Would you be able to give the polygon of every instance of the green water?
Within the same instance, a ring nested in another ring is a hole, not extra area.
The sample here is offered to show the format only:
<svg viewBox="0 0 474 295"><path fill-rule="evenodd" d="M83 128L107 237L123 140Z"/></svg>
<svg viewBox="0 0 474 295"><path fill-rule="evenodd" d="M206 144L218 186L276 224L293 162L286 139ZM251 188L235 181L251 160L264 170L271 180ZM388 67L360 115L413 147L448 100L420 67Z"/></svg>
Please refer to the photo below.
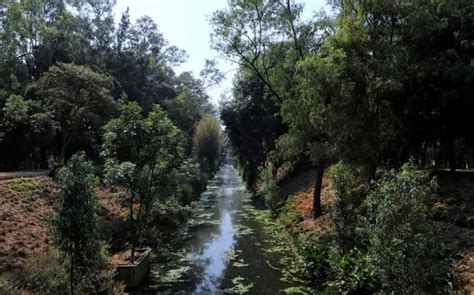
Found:
<svg viewBox="0 0 474 295"><path fill-rule="evenodd" d="M167 254L167 260L158 262L152 265L150 275L136 293L141 294L233 294L282 294L297 290L303 285L296 270L303 268L291 253L289 243L282 228L271 218L269 211L261 208L252 203L235 169L226 163L209 183L207 191L203 193L195 210L194 216L180 234L184 241Z"/></svg>

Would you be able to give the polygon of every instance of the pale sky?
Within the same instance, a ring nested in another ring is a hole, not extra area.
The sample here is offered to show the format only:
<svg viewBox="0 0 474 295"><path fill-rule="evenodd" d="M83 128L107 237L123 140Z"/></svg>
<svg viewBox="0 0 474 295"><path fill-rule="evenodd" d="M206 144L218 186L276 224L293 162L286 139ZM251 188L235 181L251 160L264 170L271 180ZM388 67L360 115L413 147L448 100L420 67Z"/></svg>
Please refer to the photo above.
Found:
<svg viewBox="0 0 474 295"><path fill-rule="evenodd" d="M188 60L179 68L175 70L178 74L183 71L191 71L197 76L199 72L203 67L205 59L211 59L215 58L218 61L220 70L226 75L226 79L216 88L208 91L212 102L216 104L222 93L229 91L232 85L232 78L234 74L236 66L229 62L219 59L219 54L210 48L210 40L211 28L209 25L208 18L213 11L227 7L227 0L117 0L117 4L115 10L115 17L118 22L122 13L128 6L130 10L130 17L132 22L136 19L144 15L150 16L157 24L159 29L170 44L186 51L189 56ZM297 2L305 2L305 10L304 17L308 18L312 16L314 11L320 11L324 6L327 0L306 0Z"/></svg>

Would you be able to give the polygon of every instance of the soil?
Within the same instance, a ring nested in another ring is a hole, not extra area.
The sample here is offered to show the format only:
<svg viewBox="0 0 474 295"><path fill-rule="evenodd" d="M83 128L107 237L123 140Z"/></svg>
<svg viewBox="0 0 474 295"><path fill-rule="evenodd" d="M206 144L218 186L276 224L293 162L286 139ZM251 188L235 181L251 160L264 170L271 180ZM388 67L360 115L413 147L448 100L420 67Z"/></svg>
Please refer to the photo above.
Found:
<svg viewBox="0 0 474 295"><path fill-rule="evenodd" d="M280 182L280 194L289 194L291 196L287 202L290 202L292 207L294 207L299 217L299 222L304 231L310 231L325 232L331 228L331 221L328 212L328 208L334 199L333 193L331 189L329 180L326 176L323 178L321 200L323 215L316 219L312 219L313 195L314 189L315 171L311 169L298 172L292 176Z"/></svg>
<svg viewBox="0 0 474 295"><path fill-rule="evenodd" d="M330 229L331 225L330 215L327 213L329 205L331 204L334 199L330 186L329 181L325 176L323 179L323 186L321 196L321 203L323 214L322 216L316 219L312 219L313 195L314 189L312 186L306 189L295 194L293 201L299 214L303 219L302 223L305 230L312 230L320 232L324 232Z"/></svg>
<svg viewBox="0 0 474 295"><path fill-rule="evenodd" d="M49 177L42 176L33 178L22 178L0 181L0 271L21 267L26 259L32 255L46 250L51 247L51 237L49 233L45 222L51 211L53 203L54 196L58 191Z"/></svg>
<svg viewBox="0 0 474 295"><path fill-rule="evenodd" d="M6 180L0 180L0 272L21 268L28 259L34 255L49 250L52 246L52 238L48 229L47 220L51 215L54 203L59 191L57 187L51 178L46 176L37 176L39 177L22 178L18 178ZM110 190L104 187L100 187L97 191L100 205L99 220L104 227L109 223L113 223L117 216L123 216L127 210L122 208L119 203L112 198Z"/></svg>
<svg viewBox="0 0 474 295"><path fill-rule="evenodd" d="M455 259L453 264L456 270L466 284L466 291L474 295L474 173L460 173L452 174L445 172L438 172L437 178L440 189L438 199L433 206L434 218L441 231L441 238ZM305 231L315 231L321 233L331 229L331 222L326 210L334 199L329 180L325 177L323 181L323 188L321 199L324 215L314 221L311 217L314 174L312 170L298 172L280 182L282 194L291 195L286 202L296 209L299 216L297 223L288 226L302 226ZM367 184L361 184L354 191L366 192L368 188ZM355 209L359 212L364 210L363 205Z"/></svg>
<svg viewBox="0 0 474 295"><path fill-rule="evenodd" d="M448 248L457 258L454 264L456 270L467 283L466 289L469 293L474 294L474 173L465 173L461 172L453 174L446 172L439 172L437 175L438 183L440 187L438 200L433 207L434 217L442 231L442 237L444 242Z"/></svg>

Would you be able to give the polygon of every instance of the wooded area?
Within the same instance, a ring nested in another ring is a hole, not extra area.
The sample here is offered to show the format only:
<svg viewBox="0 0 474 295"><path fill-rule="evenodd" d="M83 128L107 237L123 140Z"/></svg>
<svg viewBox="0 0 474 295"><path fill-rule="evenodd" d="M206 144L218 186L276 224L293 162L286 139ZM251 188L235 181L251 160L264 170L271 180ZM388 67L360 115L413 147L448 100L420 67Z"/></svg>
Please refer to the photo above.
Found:
<svg viewBox="0 0 474 295"><path fill-rule="evenodd" d="M125 289L139 292L166 291L203 292L194 283L200 272L189 274L191 264L165 272L161 267L193 260L174 248L176 240L194 245L192 228L201 217L208 228L227 221L235 246L252 234L265 242L255 244L255 251L279 254L277 267L261 256L271 269L281 272L282 291L291 294L365 294L384 293L417 294L467 292L474 290L474 210L473 186L474 146L474 2L470 0L329 0L326 9L304 18L305 5L295 0L228 0L228 5L209 16L212 49L236 67L232 90L216 107L207 93L225 78L216 61L209 58L198 75L176 71L188 54L167 41L152 18L145 15L132 22L128 8L116 24L114 17L115 0L5 0L0 2L0 171L49 170L51 178L0 180L2 215L1 241L9 244L0 250L0 292L71 293L121 294ZM245 286L241 268L256 268L254 261L235 260L239 253L231 247L230 252L213 254L227 259L216 281L227 279L223 270L241 270L231 281L232 288L206 289L211 292L251 293L258 276ZM149 261L160 270L151 273L142 285L123 279L114 259L134 265ZM32 226L46 240L24 252L25 242L14 240L25 216L36 216ZM248 189L242 194L236 174L232 162ZM213 205L222 217L210 222ZM226 207L225 197L239 204ZM223 231L211 234L209 245ZM257 222L254 229L240 221ZM200 208L212 195L216 200ZM157 277L169 279L155 283Z"/></svg>

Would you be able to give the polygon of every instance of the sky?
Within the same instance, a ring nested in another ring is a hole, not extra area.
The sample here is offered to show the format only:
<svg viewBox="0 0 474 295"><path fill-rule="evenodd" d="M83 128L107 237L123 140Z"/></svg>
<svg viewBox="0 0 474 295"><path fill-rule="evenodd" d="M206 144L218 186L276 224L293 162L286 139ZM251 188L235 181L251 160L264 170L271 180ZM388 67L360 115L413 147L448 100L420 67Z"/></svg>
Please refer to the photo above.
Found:
<svg viewBox="0 0 474 295"><path fill-rule="evenodd" d="M225 80L218 86L208 91L212 102L216 105L222 94L228 93L232 85L232 80L236 67L235 65L219 58L219 53L211 49L210 44L210 36L212 29L209 24L208 19L213 11L225 8L227 7L227 0L117 0L117 4L114 11L115 17L118 22L123 11L129 7L130 11L130 17L132 21L142 16L147 15L151 17L158 26L159 30L169 42L170 45L174 45L181 49L185 50L189 56L188 60L179 68L175 70L178 74L183 71L192 71L196 77L203 67L205 59L216 59L219 64L219 68L225 75ZM297 2L303 2L305 6L304 18L310 18L314 11L320 11L324 6L327 0L306 0Z"/></svg>

